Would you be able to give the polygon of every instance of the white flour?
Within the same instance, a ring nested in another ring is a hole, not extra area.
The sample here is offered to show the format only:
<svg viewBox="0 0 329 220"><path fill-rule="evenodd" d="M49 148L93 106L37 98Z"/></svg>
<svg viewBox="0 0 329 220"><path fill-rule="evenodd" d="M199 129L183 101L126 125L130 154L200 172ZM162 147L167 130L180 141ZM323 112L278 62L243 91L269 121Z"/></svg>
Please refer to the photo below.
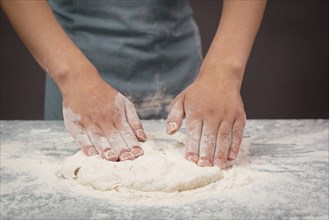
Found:
<svg viewBox="0 0 329 220"><path fill-rule="evenodd" d="M19 172L31 172L38 177L38 184L45 183L48 187L44 188L44 192L49 192L49 190L58 190L59 185L70 191L81 195L98 197L99 198L107 198L117 202L123 202L127 204L136 204L136 202L141 205L168 205L168 206L188 203L212 196L218 196L226 192L225 190L234 188L238 192L238 187L244 187L251 183L262 179L260 173L256 174L248 170L248 159L246 156L250 142L244 141L239 156L236 160L232 169L221 172L217 167L208 168L194 167L195 165L188 161L184 160L182 164L195 168L197 175L193 178L187 181L196 181L194 186L188 186L183 189L187 191L177 192L181 184L174 184L166 188L163 193L155 187L161 187L161 183L165 183L165 181L154 185L152 189L147 189L143 191L121 187L117 187L116 190L106 191L95 190L92 186L83 186L75 181L63 179L63 162L57 161L53 158L42 155L42 151L39 155L34 155L34 157L39 159L21 158L18 164L16 159L11 159L5 155L14 153L5 150L16 149L11 146L2 145L2 152L1 150L2 162L6 166L14 169ZM170 148L181 147L183 146L176 141L182 142L182 135L169 136L162 132L149 133L149 140L157 138L157 142L150 141L147 149L157 143L161 146L166 146ZM177 177L171 176L173 184ZM206 179L202 181L198 180L199 176ZM175 159L184 156L176 154ZM166 170L165 173L170 175L171 170ZM94 187L97 188L104 187L104 184ZM15 186L11 185L10 189L15 190ZM43 133L40 131L31 131L34 133ZM65 138L64 143L71 139ZM199 172L204 169L205 173ZM105 163L108 161L101 160ZM146 191L154 191L152 192L144 192ZM87 185L86 183L81 183Z"/></svg>
<svg viewBox="0 0 329 220"><path fill-rule="evenodd" d="M1 125L0 161L1 165L1 214L11 219L21 210L21 219L32 219L38 217L55 217L65 216L65 218L88 216L93 219L108 218L116 213L125 219L137 217L131 213L140 213L145 217L157 213L166 212L160 217L177 218L188 218L189 214L206 219L216 217L224 219L287 219L291 218L320 219L328 219L328 148L329 138L328 121L319 120L285 121L277 121L258 120L250 121L240 153L232 169L223 171L223 179L196 189L179 192L161 192L157 191L149 192L122 188L117 190L107 191L96 190L92 187L80 185L75 181L64 179L60 172L64 161L80 150L64 129L61 123L53 122L19 122L17 126L9 126L17 122L4 122ZM160 145L177 146L176 138L165 134L165 122L157 121L144 122L149 141Z"/></svg>
<svg viewBox="0 0 329 220"><path fill-rule="evenodd" d="M222 171L216 167L205 168L199 167L183 158L184 148L182 144L183 135L176 135L173 137L169 137L161 132L149 134L150 139L157 137L159 141L149 141L144 144L145 155L141 158L121 165L121 174L110 170L113 166L106 166L107 161L102 160L96 156L92 158L86 158L79 153L68 159L58 173L59 176L65 176L68 180L61 181L76 192L82 194L104 198L110 198L115 201L134 204L137 202L141 205L175 205L191 202L212 196L218 196L223 193L228 189L234 188L238 191L239 187L243 187L260 179L261 175L255 176L247 167L248 160L246 157L250 143L246 139L242 145L240 155L236 160L233 169ZM161 152L167 153L169 158L162 160ZM78 172L78 179L74 173L78 167L81 167ZM181 173L190 169L188 174ZM105 170L100 170L102 166ZM154 159L151 154L154 154Z"/></svg>

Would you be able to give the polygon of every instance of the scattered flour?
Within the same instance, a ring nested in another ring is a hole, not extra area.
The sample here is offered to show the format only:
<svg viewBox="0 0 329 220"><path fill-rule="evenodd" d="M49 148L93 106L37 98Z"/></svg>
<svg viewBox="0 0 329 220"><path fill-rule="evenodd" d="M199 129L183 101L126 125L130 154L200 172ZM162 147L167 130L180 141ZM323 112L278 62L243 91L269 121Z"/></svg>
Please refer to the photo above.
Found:
<svg viewBox="0 0 329 220"><path fill-rule="evenodd" d="M235 161L232 169L221 171L217 167L201 168L183 158L184 142L184 135L180 134L171 136L166 135L163 131L148 132L149 141L144 144L145 155L131 162L124 162L126 166L136 170L138 177L136 183L136 176L128 178L124 182L119 175L119 181L112 185L103 180L99 172L97 178L103 182L95 183L93 175L84 180L78 177L90 171L102 171L100 167L105 168L105 172L110 172L110 168L99 164L114 163L103 160L99 160L98 156L90 157L84 157L79 152L73 156L81 159L71 163L66 162L70 155L57 157L45 155L43 151L36 150L22 154L22 147L14 147L14 143L1 145L1 166L10 169L15 173L25 174L19 176L16 182L1 185L9 191L15 191L21 186L30 185L28 186L42 185L36 193L40 195L60 190L78 196L84 196L105 199L129 205L163 206L175 206L193 202L213 196L226 196L235 192L239 194L239 189L259 182L267 178L268 174L255 172L249 169L249 159L247 155L250 144L250 140L244 140L238 157ZM54 138L61 140L63 144L55 146L56 150L48 152L60 155L68 149L77 148L69 136L63 135L64 131L53 133ZM24 149L33 149L34 143L24 145ZM76 179L74 173L78 166L81 166ZM129 169L128 173L122 173L123 177L134 172ZM134 162L140 165L138 169L133 167ZM32 136L39 135L39 132L33 132ZM143 166L145 160L150 162ZM145 174L145 180L140 177ZM88 165L89 160L94 162ZM145 170L150 173L144 174ZM93 183L88 183L90 179ZM131 185L134 181L136 185ZM155 157L150 156L154 153ZM17 157L10 156L15 154Z"/></svg>
<svg viewBox="0 0 329 220"><path fill-rule="evenodd" d="M44 213L44 207L57 209L59 204L65 204L64 212L68 210L78 213L82 212L81 208L90 207L94 208L93 218L98 219L107 215L101 216L107 211L106 207L110 206L121 212L128 210L137 210L137 212L144 212L143 206L147 206L163 208L168 211L168 216L175 212L179 217L179 211L190 213L200 213L200 216L217 216L224 219L241 218L251 219L256 218L262 219L285 218L328 219L328 121L258 121L250 121L246 134L249 138L245 138L238 157L235 161L232 169L222 171L223 178L202 187L179 192L170 189L166 192L158 191L147 192L130 188L122 187L115 190L96 190L91 186L85 186L80 184L75 180L63 178L63 161L79 151L79 147L74 143L62 126L51 126L50 132L46 132L47 126L42 126L41 122L33 122L34 127L38 124L37 129L26 129L31 122L25 122L25 126L15 127L15 136L11 136L9 123L5 126L1 125L2 138L0 143L1 183L1 211L5 217L17 210L23 211L27 210L25 218L29 218L39 211ZM181 148L182 144L176 143L179 138L181 143L183 138L167 136L164 132L164 122L158 121L145 123L150 145L160 148ZM5 134L10 137L5 138Z"/></svg>
<svg viewBox="0 0 329 220"><path fill-rule="evenodd" d="M145 155L132 161L119 162L111 162L101 159L98 155L90 157L84 156L81 151L64 161L63 165L57 175L66 179L62 182L72 186L73 191L92 196L110 198L113 200L128 203L137 203L147 205L165 205L182 204L195 201L215 195L226 189L235 187L244 186L255 180L246 174L250 173L247 168L241 167L248 161L240 159L245 157L250 145L249 141L245 140L241 148L241 152L235 162L235 168L229 170L223 171L216 167L200 167L193 163L184 159L183 155L184 151L184 136L180 133L169 138L162 132L157 133L153 132L148 137L152 139L157 137L157 140L150 140L142 145ZM238 173L244 173L244 177L238 178ZM221 184L223 177L228 179Z"/></svg>

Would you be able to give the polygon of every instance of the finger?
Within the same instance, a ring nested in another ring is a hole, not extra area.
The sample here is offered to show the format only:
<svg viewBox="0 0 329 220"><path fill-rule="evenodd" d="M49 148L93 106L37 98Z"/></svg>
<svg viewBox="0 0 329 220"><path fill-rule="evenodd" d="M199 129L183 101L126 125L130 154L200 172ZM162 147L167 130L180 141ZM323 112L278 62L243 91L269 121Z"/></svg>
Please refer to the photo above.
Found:
<svg viewBox="0 0 329 220"><path fill-rule="evenodd" d="M141 123L139 118L137 114L134 106L129 100L125 99L124 102L125 104L126 118L131 128L138 139L140 141L145 142L147 139L147 137Z"/></svg>
<svg viewBox="0 0 329 220"><path fill-rule="evenodd" d="M239 152L241 143L242 143L244 127L245 125L245 118L240 117L235 121L233 125L232 136L232 142L229 151L228 156L228 160L235 160Z"/></svg>
<svg viewBox="0 0 329 220"><path fill-rule="evenodd" d="M120 132L121 136L125 142L128 147L129 148L130 148L135 158L139 157L139 156L143 155L143 151L136 137L128 123L124 121L124 122L119 123L117 126L117 130Z"/></svg>
<svg viewBox="0 0 329 220"><path fill-rule="evenodd" d="M208 121L203 122L202 133L200 144L199 147L199 158L197 164L200 166L212 166L213 162L213 158L214 152L216 145L216 139L218 131L218 125L219 124Z"/></svg>
<svg viewBox="0 0 329 220"><path fill-rule="evenodd" d="M75 127L73 132L70 132L75 141L80 147L83 153L88 156L92 156L97 154L98 153L94 146L91 142L87 133L84 129L82 125L78 124L75 124L74 127Z"/></svg>
<svg viewBox="0 0 329 220"><path fill-rule="evenodd" d="M232 123L231 123L227 121L222 121L219 127L217 136L216 147L214 155L214 160L213 165L217 166L223 169L225 169L227 164L227 161L228 151L231 145L231 140L232 134L231 136L232 130Z"/></svg>
<svg viewBox="0 0 329 220"><path fill-rule="evenodd" d="M111 161L116 161L118 160L118 156L114 150L111 147L108 141L104 136L103 132L102 131L99 127L95 125L88 126L86 130L91 141L102 158Z"/></svg>
<svg viewBox="0 0 329 220"><path fill-rule="evenodd" d="M104 134L113 150L114 150L119 157L119 160L122 161L126 160L130 160L134 159L134 155L130 152L130 150L127 146L125 142L122 138L120 134L113 125L105 124L107 125L100 125L100 127L104 133Z"/></svg>
<svg viewBox="0 0 329 220"><path fill-rule="evenodd" d="M185 158L195 163L198 161L199 153L199 147L202 129L202 120L197 120L193 118L187 118L186 127L186 147Z"/></svg>
<svg viewBox="0 0 329 220"><path fill-rule="evenodd" d="M171 105L170 110L167 121L167 126L166 133L170 135L175 133L179 130L182 125L182 123L184 115L184 110L183 106L184 101L183 98L177 97L173 102Z"/></svg>
<svg viewBox="0 0 329 220"><path fill-rule="evenodd" d="M64 123L67 130L68 131L75 141L80 147L82 151L85 155L90 156L94 155L98 153L94 146L92 144L89 138L82 125L79 121L81 117L81 116L75 113L69 108L67 108L63 107L63 111Z"/></svg>

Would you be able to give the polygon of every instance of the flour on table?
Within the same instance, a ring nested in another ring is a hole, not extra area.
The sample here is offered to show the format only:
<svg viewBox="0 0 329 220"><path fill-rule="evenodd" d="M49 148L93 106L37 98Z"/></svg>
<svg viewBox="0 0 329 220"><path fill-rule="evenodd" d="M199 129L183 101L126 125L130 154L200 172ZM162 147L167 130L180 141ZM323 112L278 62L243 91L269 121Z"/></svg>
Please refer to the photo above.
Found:
<svg viewBox="0 0 329 220"><path fill-rule="evenodd" d="M185 135L181 133L169 136L162 131L147 132L149 141L142 145L145 155L132 161L118 162L111 162L100 159L97 155L92 157L86 157L79 152L65 160L56 175L64 179L59 183L72 193L81 196L88 196L107 199L127 205L132 205L137 204L150 206L161 205L172 206L199 201L203 199L207 199L232 193L232 189L240 195L239 190L250 185L268 178L268 175L257 173L250 171L248 154L250 145L250 140L244 140L237 158L235 161L232 169L222 171L216 167L199 167L193 163L184 159L183 154L184 151ZM132 172L131 169L136 170L136 174ZM118 170L115 174L113 169Z"/></svg>
<svg viewBox="0 0 329 220"><path fill-rule="evenodd" d="M179 192L191 190L206 186L212 183L219 181L223 176L223 172L217 167L200 167L193 163L184 159L184 144L178 143L183 141L182 135L176 135L175 139L171 142L167 142L151 140L142 144L144 155L131 161L117 162L106 161L98 155L87 157L80 151L65 161L61 171L63 176L67 179L74 180L79 184L92 187L98 190L114 190L118 191L127 190L133 190L147 192Z"/></svg>

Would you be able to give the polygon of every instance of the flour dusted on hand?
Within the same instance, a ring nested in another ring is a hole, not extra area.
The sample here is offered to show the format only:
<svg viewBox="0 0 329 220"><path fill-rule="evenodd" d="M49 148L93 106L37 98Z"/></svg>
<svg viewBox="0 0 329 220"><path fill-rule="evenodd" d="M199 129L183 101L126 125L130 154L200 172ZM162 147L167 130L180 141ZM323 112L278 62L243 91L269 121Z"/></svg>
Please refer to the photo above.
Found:
<svg viewBox="0 0 329 220"><path fill-rule="evenodd" d="M144 155L132 161L114 162L108 161L103 159L98 155L87 157L80 151L65 161L61 170L62 174L66 179L70 179L75 181L79 184L92 187L98 190L114 190L118 191L127 190L133 190L147 192L179 192L191 190L205 186L220 180L223 176L222 171L216 167L200 167L193 163L184 159L184 145L173 141L160 141L152 140L142 144Z"/></svg>

